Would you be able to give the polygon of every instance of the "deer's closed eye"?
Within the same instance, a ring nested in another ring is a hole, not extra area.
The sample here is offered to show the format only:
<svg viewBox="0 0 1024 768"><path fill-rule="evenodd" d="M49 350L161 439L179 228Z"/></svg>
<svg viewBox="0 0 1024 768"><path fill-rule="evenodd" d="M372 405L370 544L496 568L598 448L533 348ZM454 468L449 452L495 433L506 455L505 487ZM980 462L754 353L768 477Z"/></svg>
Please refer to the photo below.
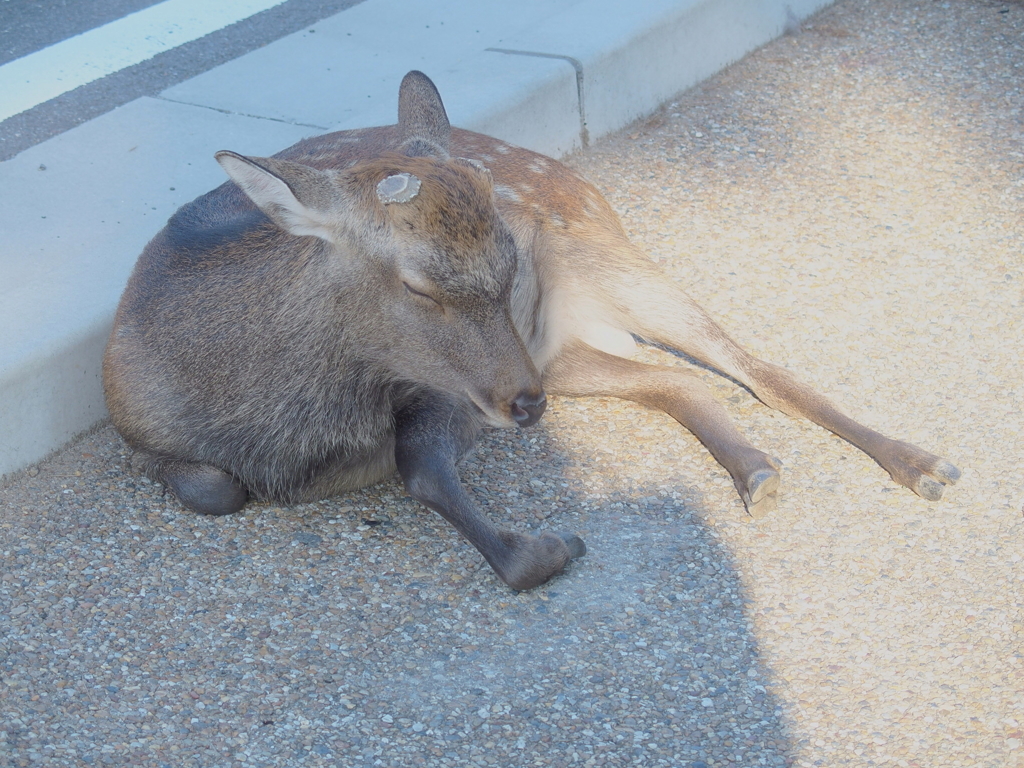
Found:
<svg viewBox="0 0 1024 768"><path fill-rule="evenodd" d="M403 281L403 284L407 291L412 295L434 303L439 307L442 307L441 303L436 299L428 294L418 290L412 287L407 283Z"/></svg>

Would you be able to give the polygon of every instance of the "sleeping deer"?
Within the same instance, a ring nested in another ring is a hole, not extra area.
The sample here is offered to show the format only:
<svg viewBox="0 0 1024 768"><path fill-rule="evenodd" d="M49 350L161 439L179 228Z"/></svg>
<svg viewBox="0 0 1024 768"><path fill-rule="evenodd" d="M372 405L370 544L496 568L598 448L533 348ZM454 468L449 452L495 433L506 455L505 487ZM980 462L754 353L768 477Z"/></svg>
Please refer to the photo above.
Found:
<svg viewBox="0 0 1024 768"><path fill-rule="evenodd" d="M648 365L628 359L636 337L677 350L738 381L770 407L809 419L864 450L899 483L933 501L960 475L949 461L861 426L783 369L748 354L627 239L616 215L594 187L557 161L484 135L451 128L437 89L424 74L413 71L401 82L397 125L311 137L269 158L216 153L230 181L181 208L143 251L122 297L104 359L104 385L111 418L147 475L167 486L186 508L211 515L232 514L252 498L289 503L315 500L375 483L398 471L410 495L443 516L482 553L499 577L516 590L541 585L586 549L573 534L545 532L535 536L494 527L460 483L456 464L484 427L524 427L537 422L546 408L546 394L623 397L665 411L693 433L730 474L749 515L759 517L774 509L780 480L778 462L746 441L705 386L681 369Z"/></svg>

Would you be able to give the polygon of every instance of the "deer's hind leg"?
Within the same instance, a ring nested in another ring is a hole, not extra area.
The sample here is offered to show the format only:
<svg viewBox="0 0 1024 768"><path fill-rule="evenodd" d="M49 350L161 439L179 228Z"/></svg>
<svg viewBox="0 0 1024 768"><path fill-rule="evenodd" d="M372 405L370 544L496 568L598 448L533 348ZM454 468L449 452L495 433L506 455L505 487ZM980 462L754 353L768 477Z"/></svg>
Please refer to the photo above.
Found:
<svg viewBox="0 0 1024 768"><path fill-rule="evenodd" d="M634 401L662 410L677 420L698 438L732 477L735 486L750 515L757 519L775 510L780 479L778 460L752 446L737 430L725 410L708 389L693 375L675 368L648 365L602 352L580 341L575 341L566 346L544 370L544 386L550 393L574 396L610 396Z"/></svg>
<svg viewBox="0 0 1024 768"><path fill-rule="evenodd" d="M248 499L248 491L230 474L210 465L182 460L159 457L144 451L137 451L132 462L153 480L161 483L171 490L184 507L198 513L217 516L231 514L242 509Z"/></svg>
<svg viewBox="0 0 1024 768"><path fill-rule="evenodd" d="M939 500L946 485L957 483L961 473L952 463L909 443L889 438L855 421L843 413L828 399L800 381L784 368L755 358L740 347L695 303L682 291L673 287L667 278L652 267L636 271L608 284L615 306L628 307L627 316L620 321L624 327L646 339L676 349L729 376L748 388L765 404L791 415L805 418L827 429L861 449L887 470L893 479L928 500Z"/></svg>

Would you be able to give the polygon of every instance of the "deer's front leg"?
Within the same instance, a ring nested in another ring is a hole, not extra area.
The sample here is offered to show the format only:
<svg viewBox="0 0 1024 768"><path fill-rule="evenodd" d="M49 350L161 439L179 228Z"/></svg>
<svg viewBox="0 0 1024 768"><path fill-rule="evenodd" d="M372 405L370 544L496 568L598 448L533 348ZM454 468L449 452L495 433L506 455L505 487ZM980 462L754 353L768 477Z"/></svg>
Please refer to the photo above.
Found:
<svg viewBox="0 0 1024 768"><path fill-rule="evenodd" d="M692 432L730 474L741 499L752 517L760 518L775 510L780 479L778 471L781 465L778 460L752 446L733 425L727 413L710 392L697 378L677 368L653 366L622 358L600 351L576 340L568 345L544 372L544 386L550 393L574 396L611 396L635 401L665 411Z"/></svg>
<svg viewBox="0 0 1024 768"><path fill-rule="evenodd" d="M497 529L477 507L464 488L457 474L456 463L476 439L479 427L475 417L462 405L453 402L442 396L428 396L396 414L396 463L408 493L418 501L441 515L478 549L500 578L514 589L523 590L540 585L562 570L571 559L585 555L585 544L575 535L546 532L535 536Z"/></svg>

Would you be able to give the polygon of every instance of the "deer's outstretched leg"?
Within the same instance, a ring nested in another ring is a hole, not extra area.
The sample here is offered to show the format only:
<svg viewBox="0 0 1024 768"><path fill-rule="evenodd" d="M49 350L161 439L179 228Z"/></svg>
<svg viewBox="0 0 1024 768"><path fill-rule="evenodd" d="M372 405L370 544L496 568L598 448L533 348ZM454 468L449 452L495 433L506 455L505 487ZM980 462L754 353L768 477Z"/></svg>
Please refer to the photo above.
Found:
<svg viewBox="0 0 1024 768"><path fill-rule="evenodd" d="M568 346L545 368L544 386L550 393L576 396L609 396L631 400L659 409L669 414L694 434L729 473L751 517L761 517L775 510L780 479L778 460L752 446L738 431L723 408L708 389L694 376L675 368L648 365L608 354L577 340Z"/></svg>
<svg viewBox="0 0 1024 768"><path fill-rule="evenodd" d="M864 451L886 470L896 482L909 488L925 499L936 501L941 498L945 486L955 484L960 476L960 470L948 461L909 443L890 438L857 422L844 414L826 398L798 380L785 369L747 355L736 368L735 378L750 388L758 398L770 406L790 414L804 417L826 428Z"/></svg>
<svg viewBox="0 0 1024 768"><path fill-rule="evenodd" d="M960 478L960 471L948 461L906 442L889 438L851 419L828 400L779 366L759 360L742 349L695 303L682 291L676 288L650 265L641 267L608 284L615 306L628 307L621 320L624 327L646 339L677 349L731 377L750 389L762 402L788 414L805 418L827 429L861 449L887 470L893 479L926 499L939 500L946 485L953 485Z"/></svg>
<svg viewBox="0 0 1024 768"><path fill-rule="evenodd" d="M514 589L523 590L540 585L562 570L571 559L582 556L586 550L582 540L573 535L546 532L536 536L497 529L477 507L464 488L457 474L456 463L472 443L479 431L479 421L463 405L455 403L442 396L428 396L397 414L395 458L398 470L410 495L446 519L481 552L498 576Z"/></svg>

